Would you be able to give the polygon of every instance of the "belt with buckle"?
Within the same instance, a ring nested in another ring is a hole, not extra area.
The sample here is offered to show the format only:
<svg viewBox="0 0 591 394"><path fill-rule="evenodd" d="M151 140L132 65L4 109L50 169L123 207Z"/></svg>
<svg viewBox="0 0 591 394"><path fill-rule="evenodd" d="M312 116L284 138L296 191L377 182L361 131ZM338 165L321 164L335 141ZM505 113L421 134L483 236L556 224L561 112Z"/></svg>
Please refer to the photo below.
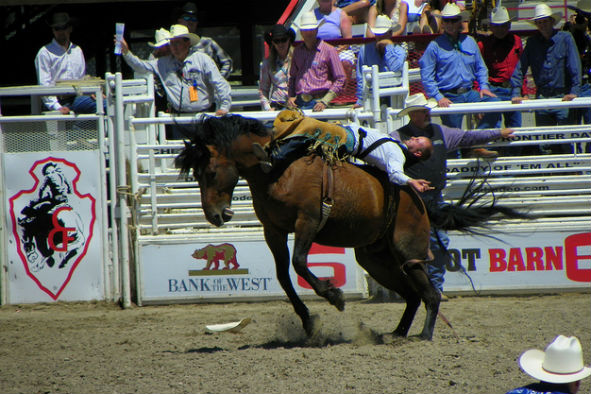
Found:
<svg viewBox="0 0 591 394"><path fill-rule="evenodd" d="M458 94L462 94L467 92L472 89L461 87L457 87L457 88L445 90L441 91L441 93L445 95L447 93Z"/></svg>
<svg viewBox="0 0 591 394"><path fill-rule="evenodd" d="M66 102L73 101L76 97L76 95L72 95L74 94L70 95L63 95L57 96L58 101L61 102Z"/></svg>
<svg viewBox="0 0 591 394"><path fill-rule="evenodd" d="M321 93L306 94L304 93L299 95L301 99L305 102L309 102L314 99L318 99L323 97L326 95L326 91Z"/></svg>
<svg viewBox="0 0 591 394"><path fill-rule="evenodd" d="M497 82L489 81L489 84L496 87L509 88L511 88L511 84L509 80L501 82Z"/></svg>
<svg viewBox="0 0 591 394"><path fill-rule="evenodd" d="M541 87L543 88L537 88L536 92L537 96L543 96L547 98L556 97L560 97L565 95L569 92L564 88L545 88Z"/></svg>

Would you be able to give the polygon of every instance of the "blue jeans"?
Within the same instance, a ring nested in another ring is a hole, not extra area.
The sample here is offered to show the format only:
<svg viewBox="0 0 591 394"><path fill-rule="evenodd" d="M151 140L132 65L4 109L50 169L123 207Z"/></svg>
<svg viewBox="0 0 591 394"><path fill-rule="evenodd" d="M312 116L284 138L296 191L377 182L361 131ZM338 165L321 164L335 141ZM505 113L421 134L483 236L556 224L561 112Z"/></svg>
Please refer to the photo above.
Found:
<svg viewBox="0 0 591 394"><path fill-rule="evenodd" d="M446 267L450 261L450 256L447 250L450 242L449 238L446 232L442 230L438 230L431 227L430 244L430 248L434 256L434 261L427 265L428 276L433 286L441 292L443 292L444 276L446 271Z"/></svg>
<svg viewBox="0 0 591 394"><path fill-rule="evenodd" d="M450 262L450 255L447 250L450 242L447 232L431 227L430 238L430 249L434 256L434 261L427 265L427 272L430 280L433 285L439 292L443 292L444 276L446 271L446 267ZM432 198L432 200L436 201L437 205L440 206L445 204L441 196L440 195ZM424 202L427 204L430 202L426 201ZM426 200L431 200L430 198Z"/></svg>
<svg viewBox="0 0 591 394"><path fill-rule="evenodd" d="M469 91L461 94L445 93L445 97L454 103L465 103L488 102L492 102L499 101L499 99L495 97L484 96L483 98L480 98L480 93L475 90L469 90ZM479 129L496 128L499 123L500 125L500 113L485 113L483 118L479 123L477 127ZM441 120L443 124L449 127L461 128L464 114L455 114L453 115L441 115Z"/></svg>
<svg viewBox="0 0 591 394"><path fill-rule="evenodd" d="M539 110L535 111L535 116L536 126L543 126L566 125L570 124L569 109L565 108L566 109L553 109ZM547 154L551 153L556 154L571 153L572 150L570 144L542 144L540 147L541 152ZM539 94L535 97L539 99L550 98L562 98L564 95L550 96L544 96Z"/></svg>
<svg viewBox="0 0 591 394"><path fill-rule="evenodd" d="M581 119L583 124L591 124L591 108L577 108L570 110L571 124L577 124L575 125L581 124ZM581 85L580 91L579 93L579 97L591 97L591 84L587 83Z"/></svg>
<svg viewBox="0 0 591 394"><path fill-rule="evenodd" d="M96 101L92 98L90 96L86 96L82 95L83 96L76 96L73 101L70 105L66 105L75 113L82 114L96 114Z"/></svg>
<svg viewBox="0 0 591 394"><path fill-rule="evenodd" d="M504 127L508 128L522 127L522 116L521 112L517 111L510 111L508 112L504 112L502 113L504 120ZM491 86L491 92L497 95L498 99L501 101L511 101L511 88L506 88L498 86ZM501 126L499 118L499 123L497 126L499 129Z"/></svg>

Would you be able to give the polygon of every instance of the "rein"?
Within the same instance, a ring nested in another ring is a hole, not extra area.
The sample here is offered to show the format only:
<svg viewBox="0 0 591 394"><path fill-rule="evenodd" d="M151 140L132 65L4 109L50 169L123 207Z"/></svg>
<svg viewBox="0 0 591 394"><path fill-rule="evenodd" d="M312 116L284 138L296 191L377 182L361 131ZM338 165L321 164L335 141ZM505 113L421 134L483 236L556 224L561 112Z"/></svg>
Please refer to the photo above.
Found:
<svg viewBox="0 0 591 394"><path fill-rule="evenodd" d="M334 202L333 198L334 192L334 171L333 167L328 164L324 159L323 162L323 166L321 188L321 220L317 228L318 232L324 227L332 209Z"/></svg>

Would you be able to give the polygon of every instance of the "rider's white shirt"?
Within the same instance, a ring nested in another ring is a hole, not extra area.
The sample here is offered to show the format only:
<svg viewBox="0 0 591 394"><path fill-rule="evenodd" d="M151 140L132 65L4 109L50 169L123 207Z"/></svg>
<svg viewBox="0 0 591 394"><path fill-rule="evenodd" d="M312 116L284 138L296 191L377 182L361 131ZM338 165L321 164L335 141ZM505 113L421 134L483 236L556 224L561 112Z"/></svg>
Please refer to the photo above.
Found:
<svg viewBox="0 0 591 394"><path fill-rule="evenodd" d="M403 168L406 158L402 149L392 138L378 130L363 126L356 123L352 123L348 125L353 130L355 138L355 145L353 151L357 154L361 153L376 141L385 138L391 141L382 144L367 155L362 160L369 164L386 172L388 175L390 182L401 185L405 185L411 178L404 174ZM360 138L358 129L364 130L367 136L363 138L363 146L359 149Z"/></svg>

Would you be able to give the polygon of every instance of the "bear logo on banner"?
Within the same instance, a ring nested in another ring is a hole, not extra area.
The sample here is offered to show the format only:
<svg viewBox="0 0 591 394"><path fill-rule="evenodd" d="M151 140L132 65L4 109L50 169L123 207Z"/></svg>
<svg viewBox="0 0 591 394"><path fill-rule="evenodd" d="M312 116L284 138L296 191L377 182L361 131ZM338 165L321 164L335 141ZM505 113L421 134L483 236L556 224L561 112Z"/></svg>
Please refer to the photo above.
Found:
<svg viewBox="0 0 591 394"><path fill-rule="evenodd" d="M69 282L76 268L86 254L92 238L96 215L95 206L97 201L89 194L81 195L76 187L81 174L76 164L57 158L50 157L34 163L29 172L34 181L34 186L28 190L22 190L9 199L13 230L19 256L24 265L26 273L43 291L56 300Z"/></svg>

